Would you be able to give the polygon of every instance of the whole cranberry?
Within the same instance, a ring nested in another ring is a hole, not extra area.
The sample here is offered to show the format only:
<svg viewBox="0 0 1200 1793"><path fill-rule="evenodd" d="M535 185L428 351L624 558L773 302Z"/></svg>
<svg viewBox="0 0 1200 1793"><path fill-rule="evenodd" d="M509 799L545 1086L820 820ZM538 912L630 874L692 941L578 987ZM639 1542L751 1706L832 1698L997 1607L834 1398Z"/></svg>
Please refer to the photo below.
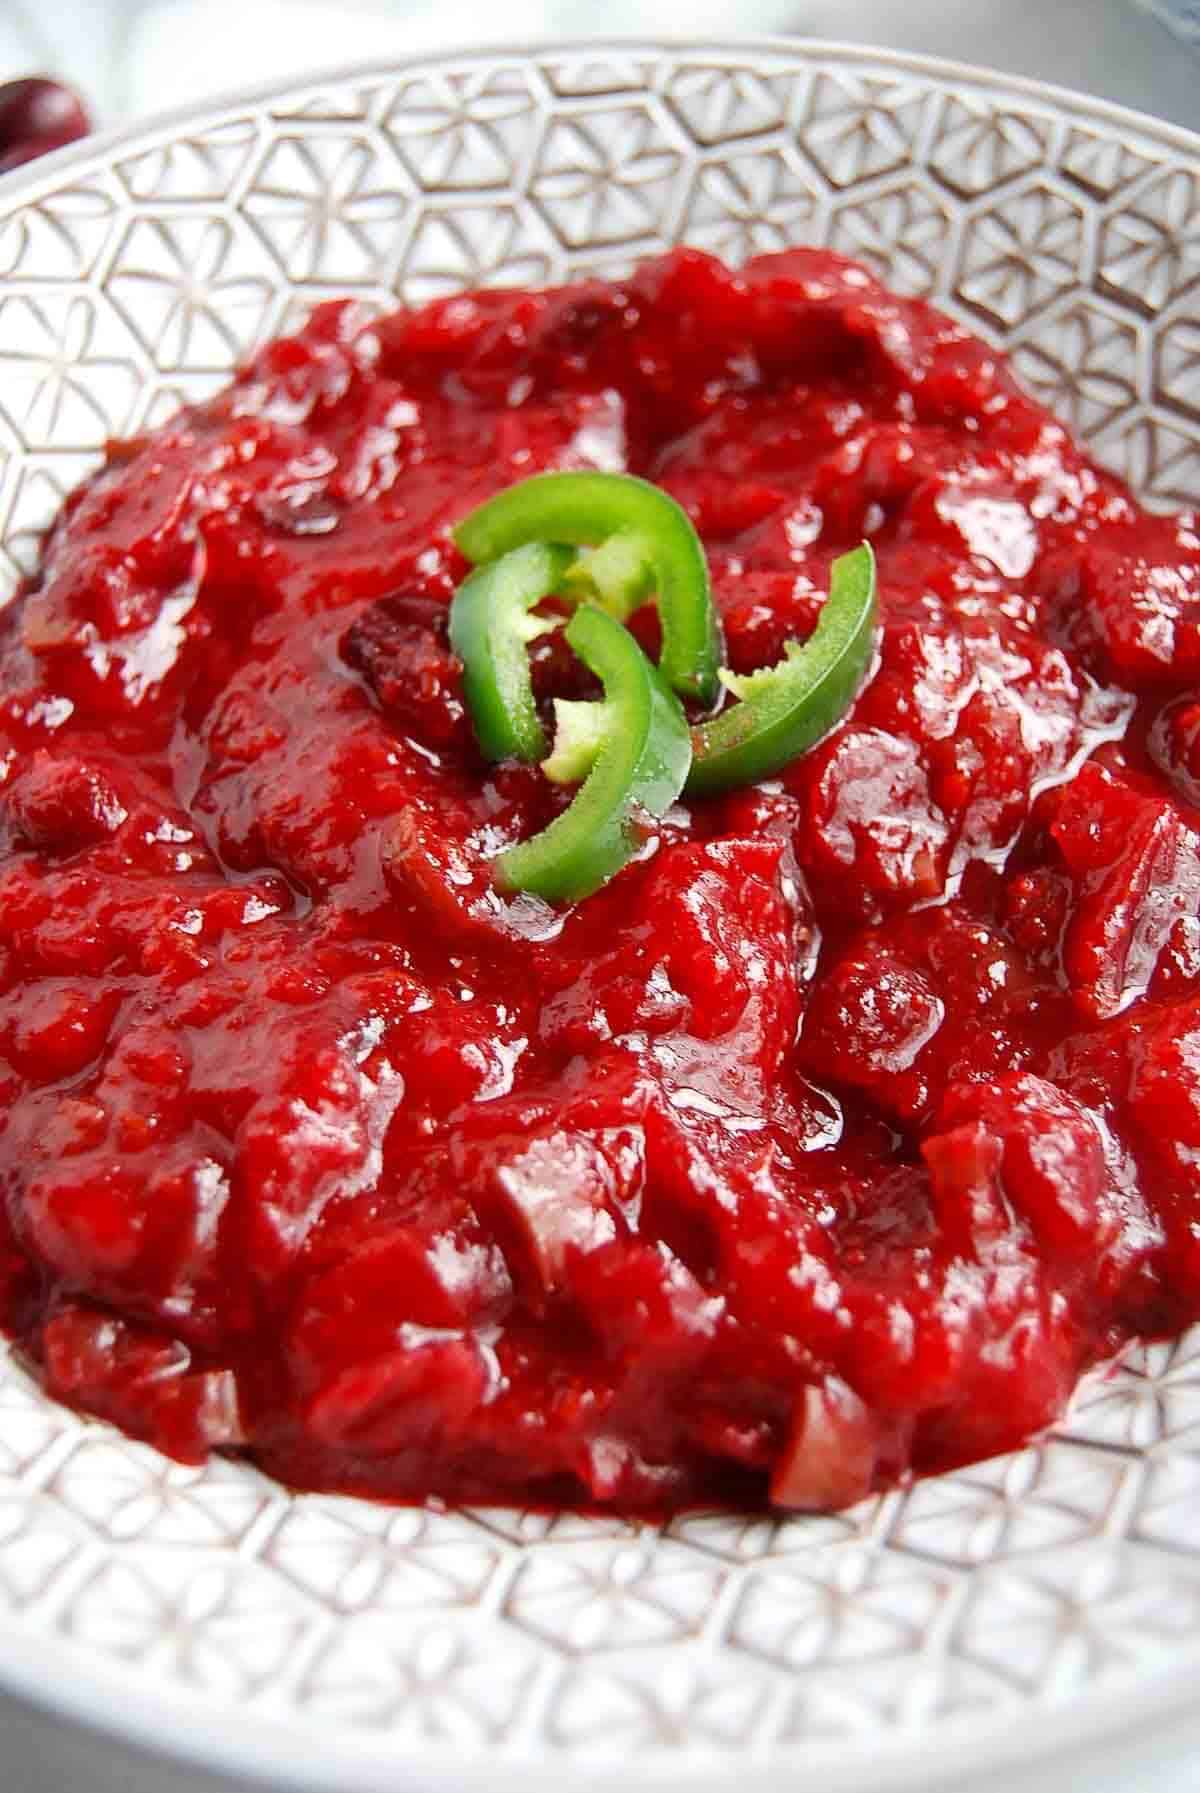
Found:
<svg viewBox="0 0 1200 1793"><path fill-rule="evenodd" d="M83 102L69 87L48 78L28 77L0 85L0 174L85 136L91 129L91 122Z"/></svg>

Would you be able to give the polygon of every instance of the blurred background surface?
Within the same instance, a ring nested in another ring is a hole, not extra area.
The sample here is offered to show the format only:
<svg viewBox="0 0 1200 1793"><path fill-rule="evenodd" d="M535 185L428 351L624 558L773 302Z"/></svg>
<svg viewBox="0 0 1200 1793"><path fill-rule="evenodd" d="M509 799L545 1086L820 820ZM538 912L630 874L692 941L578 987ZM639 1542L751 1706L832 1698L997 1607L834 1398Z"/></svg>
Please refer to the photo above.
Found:
<svg viewBox="0 0 1200 1793"><path fill-rule="evenodd" d="M0 0L0 81L37 70L77 83L103 124L123 122L229 90L348 62L462 44L530 41L546 35L630 34L725 35L735 32L783 32L878 44L981 63L1096 93L1184 124L1200 126L1200 0L737 0L527 0L508 0L493 12L472 0Z"/></svg>

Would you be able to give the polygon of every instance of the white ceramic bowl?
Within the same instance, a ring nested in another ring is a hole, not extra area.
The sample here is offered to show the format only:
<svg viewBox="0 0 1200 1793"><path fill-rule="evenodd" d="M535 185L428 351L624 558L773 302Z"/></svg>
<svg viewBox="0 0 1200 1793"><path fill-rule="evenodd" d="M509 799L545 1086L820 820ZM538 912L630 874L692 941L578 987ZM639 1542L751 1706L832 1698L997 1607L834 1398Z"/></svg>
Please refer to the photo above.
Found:
<svg viewBox="0 0 1200 1793"><path fill-rule="evenodd" d="M1024 1451L821 1520L689 1515L660 1532L609 1519L407 1510L287 1493L236 1462L190 1471L47 1402L13 1362L0 1366L0 1681L45 1707L219 1770L317 1790L608 1788L615 1766L633 1787L882 1789L991 1782L1010 1765L1071 1759L1077 1789L1123 1734L1141 1762L1156 1737L1178 1738L1200 1661L1200 1336L1139 1352L1113 1379L1091 1385L1055 1434ZM12 585L58 498L96 462L106 437L141 430L219 383L238 357L326 295L350 290L377 307L474 283L548 282L584 270L611 272L683 238L733 257L802 240L858 254L903 290L927 294L1010 352L1021 375L1155 504L1200 496L1200 139L1087 100L945 64L812 44L744 41L701 46L589 45L368 67L95 140L0 184L0 577Z"/></svg>

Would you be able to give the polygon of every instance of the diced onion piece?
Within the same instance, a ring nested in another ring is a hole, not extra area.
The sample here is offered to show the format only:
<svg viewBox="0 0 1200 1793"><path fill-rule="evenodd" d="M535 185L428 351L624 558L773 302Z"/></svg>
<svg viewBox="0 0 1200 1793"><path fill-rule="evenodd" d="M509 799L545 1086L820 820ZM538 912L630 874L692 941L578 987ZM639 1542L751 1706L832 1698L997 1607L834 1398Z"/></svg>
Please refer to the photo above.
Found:
<svg viewBox="0 0 1200 1793"><path fill-rule="evenodd" d="M809 1386L796 1404L791 1433L771 1478L770 1499L775 1506L796 1511L830 1511L850 1506L871 1492L878 1454L878 1432L870 1410L844 1381L830 1374L821 1385Z"/></svg>

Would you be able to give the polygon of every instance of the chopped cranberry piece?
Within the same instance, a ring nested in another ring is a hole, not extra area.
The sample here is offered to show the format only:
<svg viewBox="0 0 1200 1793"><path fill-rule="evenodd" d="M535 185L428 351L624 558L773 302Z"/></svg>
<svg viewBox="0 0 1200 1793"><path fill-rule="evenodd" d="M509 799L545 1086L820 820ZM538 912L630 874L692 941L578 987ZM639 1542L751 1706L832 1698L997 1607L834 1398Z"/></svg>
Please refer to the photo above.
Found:
<svg viewBox="0 0 1200 1793"><path fill-rule="evenodd" d="M118 1424L184 1463L202 1464L211 1450L238 1446L245 1442L235 1377L229 1370L203 1370L193 1367L189 1351L170 1338L74 1303L62 1306L42 1329L41 1344L46 1385L60 1398Z"/></svg>
<svg viewBox="0 0 1200 1793"><path fill-rule="evenodd" d="M1063 967L1082 1012L1104 1020L1120 1013L1151 988L1164 956L1177 941L1177 929L1200 918L1200 831L1189 824L1171 800L1149 792L1096 764L1084 768L1061 802L1050 830L1074 883L1074 906L1063 943Z"/></svg>
<svg viewBox="0 0 1200 1793"><path fill-rule="evenodd" d="M425 598L400 596L373 604L351 625L341 648L346 663L360 673L389 719L433 749L470 752L472 737L462 692L462 666L447 644L446 606Z"/></svg>
<svg viewBox="0 0 1200 1793"><path fill-rule="evenodd" d="M1110 1184L1102 1136L1095 1120L1074 1099L1044 1080L1027 1074L1015 1074L990 1083L955 1085L943 1105L939 1124L956 1135L960 1129L980 1123L984 1132L973 1135L979 1155L977 1166L963 1153L951 1158L944 1149L935 1154L942 1200L949 1196L956 1171L966 1173L960 1188L970 1199L988 1159L987 1173L1008 1211L1029 1225L1042 1251L1080 1272L1112 1243L1125 1216L1119 1191Z"/></svg>

